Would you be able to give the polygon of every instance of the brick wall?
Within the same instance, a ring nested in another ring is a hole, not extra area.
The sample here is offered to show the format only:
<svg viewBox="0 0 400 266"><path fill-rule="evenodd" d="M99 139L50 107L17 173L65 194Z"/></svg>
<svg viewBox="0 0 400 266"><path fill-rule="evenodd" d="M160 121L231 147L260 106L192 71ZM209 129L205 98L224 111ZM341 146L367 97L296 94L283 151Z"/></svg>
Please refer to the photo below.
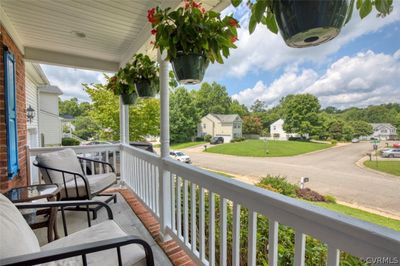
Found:
<svg viewBox="0 0 400 266"><path fill-rule="evenodd" d="M27 137L25 91L25 69L23 56L21 52L17 47L4 28L0 24L0 103L0 192L6 191L13 187L27 185L28 183L26 164L26 151ZM20 168L20 174L11 180L8 180L7 173L7 157L6 134L6 130L4 94L4 71L3 50L3 46L6 46L14 54L16 61L16 94L18 139L19 164Z"/></svg>

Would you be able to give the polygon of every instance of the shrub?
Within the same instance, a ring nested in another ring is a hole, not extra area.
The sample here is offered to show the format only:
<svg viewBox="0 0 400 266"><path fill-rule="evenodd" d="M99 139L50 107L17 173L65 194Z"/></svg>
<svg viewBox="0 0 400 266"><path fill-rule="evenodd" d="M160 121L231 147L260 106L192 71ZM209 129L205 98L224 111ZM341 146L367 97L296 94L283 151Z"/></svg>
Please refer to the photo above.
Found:
<svg viewBox="0 0 400 266"><path fill-rule="evenodd" d="M301 198L310 201L320 202L324 202L326 201L324 196L320 195L319 193L308 188L304 188L302 189L298 188L296 191L296 194L298 198Z"/></svg>
<svg viewBox="0 0 400 266"><path fill-rule="evenodd" d="M230 140L231 143L240 142L244 141L246 139L243 137L236 137Z"/></svg>
<svg viewBox="0 0 400 266"><path fill-rule="evenodd" d="M277 177L269 176L268 174L268 176L262 179L256 186L265 188L269 189L266 187L271 187L277 192L286 196L292 197L294 198L297 196L296 191L299 188L295 185L291 184L287 181L285 177Z"/></svg>
<svg viewBox="0 0 400 266"><path fill-rule="evenodd" d="M196 137L195 140L197 142L204 141L204 137Z"/></svg>
<svg viewBox="0 0 400 266"><path fill-rule="evenodd" d="M208 134L204 136L204 141L206 142L210 142L210 141L212 137L212 136Z"/></svg>
<svg viewBox="0 0 400 266"><path fill-rule="evenodd" d="M332 145L336 145L337 144L337 140L332 140L331 143Z"/></svg>
<svg viewBox="0 0 400 266"><path fill-rule="evenodd" d="M330 195L325 195L324 198L325 196L325 201L329 203L336 203L336 198L334 196Z"/></svg>
<svg viewBox="0 0 400 266"><path fill-rule="evenodd" d="M66 138L62 138L62 146L75 146L80 144L81 143L77 140L72 138L68 138L68 137Z"/></svg>

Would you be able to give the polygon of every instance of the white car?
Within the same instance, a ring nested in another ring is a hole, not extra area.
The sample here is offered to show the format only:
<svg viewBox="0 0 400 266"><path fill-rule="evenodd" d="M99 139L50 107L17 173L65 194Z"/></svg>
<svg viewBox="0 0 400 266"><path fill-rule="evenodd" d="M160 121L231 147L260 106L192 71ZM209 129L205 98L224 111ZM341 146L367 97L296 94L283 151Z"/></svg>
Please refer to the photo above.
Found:
<svg viewBox="0 0 400 266"><path fill-rule="evenodd" d="M191 160L189 156L180 151L170 151L170 157L171 157L176 160L182 162L190 164L191 162Z"/></svg>
<svg viewBox="0 0 400 266"><path fill-rule="evenodd" d="M382 156L388 158L393 158L397 157L400 158L400 148L394 148L392 149L386 149L382 151Z"/></svg>

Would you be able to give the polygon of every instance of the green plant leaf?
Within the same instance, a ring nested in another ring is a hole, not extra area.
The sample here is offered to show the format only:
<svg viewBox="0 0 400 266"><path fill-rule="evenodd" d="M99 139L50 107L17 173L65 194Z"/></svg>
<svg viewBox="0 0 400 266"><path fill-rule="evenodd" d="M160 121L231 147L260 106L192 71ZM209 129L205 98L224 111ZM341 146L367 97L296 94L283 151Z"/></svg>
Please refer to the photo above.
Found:
<svg viewBox="0 0 400 266"><path fill-rule="evenodd" d="M257 0L253 7L252 8L252 17L254 14L257 23L261 22L261 18L262 19L267 7L267 0Z"/></svg>
<svg viewBox="0 0 400 266"><path fill-rule="evenodd" d="M364 1L361 6L360 11L360 16L362 19L368 15L372 10L372 4L371 0L364 0Z"/></svg>
<svg viewBox="0 0 400 266"><path fill-rule="evenodd" d="M232 5L235 7L239 6L241 4L242 0L231 0Z"/></svg>
<svg viewBox="0 0 400 266"><path fill-rule="evenodd" d="M357 10L359 10L360 9L363 2L363 0L357 0L356 5Z"/></svg>
<svg viewBox="0 0 400 266"><path fill-rule="evenodd" d="M375 0L375 7L377 10L379 12L384 15L386 15L390 13L392 8L392 5L393 1L391 0Z"/></svg>
<svg viewBox="0 0 400 266"><path fill-rule="evenodd" d="M267 27L270 31L276 34L278 33L278 27L275 19L275 15L273 14L271 10L268 10L267 15L268 16L264 17L263 22Z"/></svg>
<svg viewBox="0 0 400 266"><path fill-rule="evenodd" d="M253 33L256 27L257 23L255 16L252 14L250 18L249 25L249 30L250 34Z"/></svg>

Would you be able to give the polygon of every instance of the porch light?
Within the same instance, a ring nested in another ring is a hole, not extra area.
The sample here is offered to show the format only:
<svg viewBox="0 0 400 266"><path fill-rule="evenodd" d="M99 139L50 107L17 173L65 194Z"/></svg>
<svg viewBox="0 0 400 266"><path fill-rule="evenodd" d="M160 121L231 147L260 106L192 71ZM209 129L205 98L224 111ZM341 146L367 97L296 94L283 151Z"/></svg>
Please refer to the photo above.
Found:
<svg viewBox="0 0 400 266"><path fill-rule="evenodd" d="M29 106L26 111L27 111L27 119L31 124L32 120L35 116L35 111L31 106L30 104Z"/></svg>

